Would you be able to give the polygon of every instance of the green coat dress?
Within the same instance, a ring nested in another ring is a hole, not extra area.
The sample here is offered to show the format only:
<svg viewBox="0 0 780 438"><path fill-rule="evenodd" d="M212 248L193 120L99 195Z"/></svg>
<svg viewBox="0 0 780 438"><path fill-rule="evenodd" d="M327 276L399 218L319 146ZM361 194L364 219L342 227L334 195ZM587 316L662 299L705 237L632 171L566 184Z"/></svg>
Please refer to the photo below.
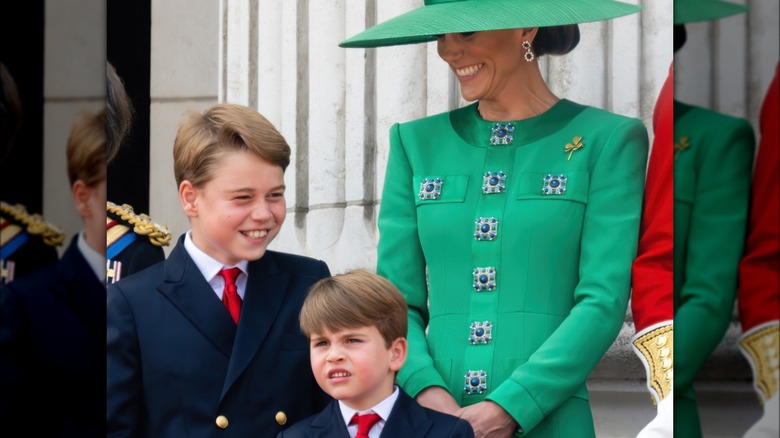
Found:
<svg viewBox="0 0 780 438"><path fill-rule="evenodd" d="M629 297L631 264L636 251L648 145L647 131L641 121L563 100L539 116L514 122L514 130L479 118L476 103L453 111L393 126L390 133L390 150L379 218L378 272L393 282L405 294L409 307L409 354L397 380L412 397L430 385L446 388L462 407L490 399L509 412L529 437L592 437L594 430L585 380L615 339L623 323ZM496 146L489 141L496 130Z"/></svg>
<svg viewBox="0 0 780 438"><path fill-rule="evenodd" d="M674 402L675 436L695 438L702 437L692 383L695 376L724 336L733 312L737 288L738 265L743 252L750 192L751 172L755 143L752 127L746 120L725 115L703 108L675 102L674 219L674 301L675 305Z"/></svg>

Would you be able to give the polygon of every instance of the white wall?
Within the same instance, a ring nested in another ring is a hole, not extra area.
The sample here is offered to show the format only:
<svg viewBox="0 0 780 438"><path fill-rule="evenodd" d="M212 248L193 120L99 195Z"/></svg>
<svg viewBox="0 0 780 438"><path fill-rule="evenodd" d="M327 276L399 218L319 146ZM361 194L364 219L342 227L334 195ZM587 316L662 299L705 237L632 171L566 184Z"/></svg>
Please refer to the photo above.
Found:
<svg viewBox="0 0 780 438"><path fill-rule="evenodd" d="M182 211L178 197L178 191L173 174L173 144L179 122L188 110L202 111L217 102L220 33L221 27L219 2L212 0L153 0L152 5L151 45L150 110L150 197L149 215L158 223L166 225L173 234L171 244L163 248L169 253L179 235L189 228L187 218Z"/></svg>

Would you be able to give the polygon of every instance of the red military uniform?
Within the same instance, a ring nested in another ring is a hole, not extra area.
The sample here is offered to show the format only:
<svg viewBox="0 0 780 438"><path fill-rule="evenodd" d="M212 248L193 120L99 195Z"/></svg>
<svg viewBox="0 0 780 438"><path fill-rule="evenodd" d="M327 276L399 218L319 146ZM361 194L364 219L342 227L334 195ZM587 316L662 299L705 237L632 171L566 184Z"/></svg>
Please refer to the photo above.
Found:
<svg viewBox="0 0 780 438"><path fill-rule="evenodd" d="M647 373L647 385L660 412L654 421L641 431L639 436L665 436L671 433L673 422L670 402L671 396L662 407L661 403L672 391L673 355L673 197L673 66L670 66L669 73L657 100L653 115L654 138L647 171L638 254L632 266L632 289L631 308L636 333L633 338L633 348L645 366Z"/></svg>
<svg viewBox="0 0 780 438"><path fill-rule="evenodd" d="M764 406L764 415L747 433L745 437L778 436L780 429L778 418L778 367L780 347L780 208L777 201L780 196L780 177L778 173L780 139L778 130L780 87L777 82L780 69L779 63L761 108L760 119L760 140L754 169L748 230L744 255L739 266L738 310L743 333L739 341L740 350L751 365L754 385L760 401Z"/></svg>

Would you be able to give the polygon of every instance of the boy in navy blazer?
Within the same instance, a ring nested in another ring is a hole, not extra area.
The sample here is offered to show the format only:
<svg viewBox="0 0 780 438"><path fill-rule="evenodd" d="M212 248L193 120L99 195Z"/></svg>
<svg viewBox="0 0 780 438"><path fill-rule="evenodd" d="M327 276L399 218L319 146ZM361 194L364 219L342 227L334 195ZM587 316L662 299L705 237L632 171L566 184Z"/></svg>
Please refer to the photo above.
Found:
<svg viewBox="0 0 780 438"><path fill-rule="evenodd" d="M395 384L395 376L405 361L407 353L407 305L404 298L395 286L383 277L362 269L358 269L321 280L313 286L303 305L300 316L301 331L308 337L311 354L311 368L320 387L335 399L325 410L293 425L290 429L279 433L276 438L329 437L359 438L396 437L459 437L470 438L474 436L472 426L464 419L422 407ZM362 420L373 417L370 422Z"/></svg>
<svg viewBox="0 0 780 438"><path fill-rule="evenodd" d="M106 314L105 263L106 139L105 130L106 112L104 108L96 112L84 112L73 125L66 144L67 170L74 207L81 220L82 229L72 236L70 243L60 259L6 284L0 292L0 436L16 436L20 434L33 436L87 438L105 436L105 340ZM20 423L20 419L31 415L39 420Z"/></svg>
<svg viewBox="0 0 780 438"><path fill-rule="evenodd" d="M174 144L174 169L181 204L192 228L181 237L167 259L108 287L107 420L109 437L139 436L160 438L273 436L298 420L322 409L331 399L318 388L310 370L307 340L299 330L297 317L308 289L317 281L331 275L324 261L266 250L284 222L286 210L284 172L289 163L290 149L281 134L261 115L249 107L225 103L216 105L202 113L192 113L181 122Z"/></svg>

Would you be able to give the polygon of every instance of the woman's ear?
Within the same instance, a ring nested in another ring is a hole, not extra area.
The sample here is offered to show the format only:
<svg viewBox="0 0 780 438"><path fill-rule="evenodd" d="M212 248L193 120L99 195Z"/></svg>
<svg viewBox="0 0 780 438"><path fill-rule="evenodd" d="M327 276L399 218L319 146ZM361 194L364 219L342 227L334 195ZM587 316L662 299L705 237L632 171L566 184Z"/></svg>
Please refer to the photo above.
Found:
<svg viewBox="0 0 780 438"><path fill-rule="evenodd" d="M407 356L408 350L408 344L406 338L400 337L393 341L390 347L391 356L390 367L391 371L398 372L404 363Z"/></svg>
<svg viewBox="0 0 780 438"><path fill-rule="evenodd" d="M523 40L533 41L534 40L536 36L538 31L538 27L534 27L530 28L524 28L520 29L520 33Z"/></svg>
<svg viewBox="0 0 780 438"><path fill-rule="evenodd" d="M197 205L198 191L189 180L184 180L179 187L179 197L182 208L187 216L191 218L198 217L198 210Z"/></svg>

